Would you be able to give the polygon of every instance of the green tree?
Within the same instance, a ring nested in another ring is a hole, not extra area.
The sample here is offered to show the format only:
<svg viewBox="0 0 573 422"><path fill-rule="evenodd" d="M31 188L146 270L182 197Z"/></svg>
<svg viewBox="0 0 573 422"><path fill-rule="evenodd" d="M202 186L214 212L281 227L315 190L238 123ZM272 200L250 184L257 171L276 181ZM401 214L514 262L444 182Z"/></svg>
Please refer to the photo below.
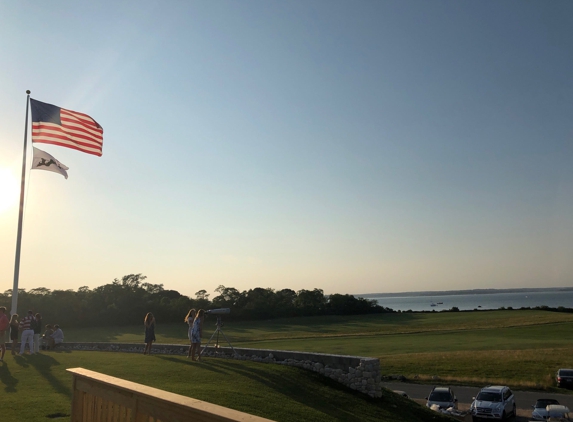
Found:
<svg viewBox="0 0 573 422"><path fill-rule="evenodd" d="M207 309L211 307L211 301L209 301L209 297L210 295L203 289L195 293L195 299L193 307L198 310L201 309Z"/></svg>
<svg viewBox="0 0 573 422"><path fill-rule="evenodd" d="M352 295L346 294L345 295L339 294L333 294L329 296L327 306L329 313L339 315L365 314L382 310L382 308L378 306L376 301L363 298L357 298Z"/></svg>
<svg viewBox="0 0 573 422"><path fill-rule="evenodd" d="M241 299L243 295L235 288L229 288L221 285L214 291L220 294L212 299L213 306L218 307L225 308L229 308L233 307L240 308Z"/></svg>
<svg viewBox="0 0 573 422"><path fill-rule="evenodd" d="M295 306L299 315L319 315L324 313L325 309L326 301L323 290L315 288L313 291L303 289L297 292L297 296L295 300Z"/></svg>
<svg viewBox="0 0 573 422"><path fill-rule="evenodd" d="M242 311L242 316L251 319L262 319L276 316L275 303L276 305L276 296L273 289L269 288L256 288L247 291L243 298L245 302Z"/></svg>

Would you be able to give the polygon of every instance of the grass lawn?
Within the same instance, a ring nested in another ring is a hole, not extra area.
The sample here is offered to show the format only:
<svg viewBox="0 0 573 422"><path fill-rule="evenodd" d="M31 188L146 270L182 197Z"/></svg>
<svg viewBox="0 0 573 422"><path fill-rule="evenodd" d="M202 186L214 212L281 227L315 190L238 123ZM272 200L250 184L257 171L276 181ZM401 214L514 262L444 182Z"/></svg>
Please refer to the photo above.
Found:
<svg viewBox="0 0 573 422"><path fill-rule="evenodd" d="M573 367L572 348L556 348L521 350L454 351L450 352L401 354L390 355L383 358L380 363L386 374L401 374L412 380L442 384L474 385L480 387L489 384L511 385L514 389L531 390L543 390L568 394L572 394L570 390L558 389L555 385L555 373L558 368L565 367ZM441 380L435 381L434 376L438 376Z"/></svg>
<svg viewBox="0 0 573 422"><path fill-rule="evenodd" d="M312 372L286 366L212 358L200 363L190 361L184 357L100 352L46 352L36 356L14 356L7 354L4 362L0 364L0 380L3 386L2 397L2 420L23 421L69 420L72 378L65 368L81 367L261 416L279 421L437 421L449 421L435 413L393 394L388 394L381 399L373 399L350 390L326 378Z"/></svg>
<svg viewBox="0 0 573 422"><path fill-rule="evenodd" d="M507 384L515 388L552 390L554 371L560 367L573 367L572 339L573 315L543 311L479 311L481 312L387 314L345 317L312 317L238 323L227 317L223 330L235 346L306 351L379 357L383 374L399 374L422 381L432 379L432 383L466 384L482 386L489 383ZM2 417L6 420L37 420L70 419L71 376L64 369L74 367L81 367L280 421L412 421L441 420L440 416L395 395L386 395L381 399L372 399L348 389L315 373L285 366L241 361L206 358L204 363L189 362L185 357L97 352L50 352L37 356L13 357L8 353L0 367L0 379L4 389L2 397ZM68 329L64 326L66 341L143 342L142 326L83 329ZM184 323L162 325L159 320L156 332L158 342L187 344L187 327ZM214 319L206 321L204 331L208 339L215 328Z"/></svg>
<svg viewBox="0 0 573 422"><path fill-rule="evenodd" d="M223 330L234 343L249 343L274 340L296 340L338 337L344 338L382 336L394 334L413 334L439 332L464 332L488 329L544 326L559 324L573 324L573 314L558 313L543 311L481 311L475 312L405 313L350 316L307 317L279 319L264 321L233 321L232 314L224 320ZM132 326L79 329L65 329L66 341L127 342L143 342L143 324L136 326ZM162 324L158 321L156 334L158 343L188 343L187 334L187 324ZM214 331L216 319L208 316L204 325L204 331L207 336Z"/></svg>
<svg viewBox="0 0 573 422"><path fill-rule="evenodd" d="M380 357L382 374L399 374L423 380L437 376L451 383L479 385L493 382L511 385L515 388L552 389L553 376L558 367L573 367L573 314L529 310L382 314L344 317L340 316L295 318L264 321L234 322L231 316L225 320L224 332L235 346ZM143 337L141 326L99 329L66 330L66 341L102 341L141 342ZM187 326L183 324L162 325L158 322L157 339L159 343L187 343ZM206 321L204 330L207 339L215 328L214 319Z"/></svg>

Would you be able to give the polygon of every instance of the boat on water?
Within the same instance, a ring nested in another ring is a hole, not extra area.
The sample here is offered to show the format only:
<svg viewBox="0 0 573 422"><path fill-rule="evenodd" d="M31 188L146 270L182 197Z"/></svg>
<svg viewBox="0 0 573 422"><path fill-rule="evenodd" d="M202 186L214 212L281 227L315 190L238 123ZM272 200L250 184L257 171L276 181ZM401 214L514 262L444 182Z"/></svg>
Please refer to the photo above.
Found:
<svg viewBox="0 0 573 422"><path fill-rule="evenodd" d="M431 303L430 307L431 306L433 307L438 306L434 303Z"/></svg>

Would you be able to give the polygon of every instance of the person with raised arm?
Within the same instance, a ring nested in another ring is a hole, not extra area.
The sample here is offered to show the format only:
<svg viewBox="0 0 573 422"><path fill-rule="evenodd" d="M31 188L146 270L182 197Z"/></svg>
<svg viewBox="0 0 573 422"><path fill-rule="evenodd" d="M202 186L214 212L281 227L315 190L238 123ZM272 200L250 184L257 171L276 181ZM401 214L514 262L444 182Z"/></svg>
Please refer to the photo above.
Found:
<svg viewBox="0 0 573 422"><path fill-rule="evenodd" d="M155 334L155 319L152 313L150 312L146 314L144 321L145 331L145 343L144 354L150 354L151 352L152 342L156 341Z"/></svg>
<svg viewBox="0 0 573 422"><path fill-rule="evenodd" d="M193 326L191 332L191 359L194 360L200 361L200 349L202 333L202 326L203 322L204 310L202 309L197 312L193 322ZM195 359L195 354L197 354L197 358Z"/></svg>
<svg viewBox="0 0 573 422"><path fill-rule="evenodd" d="M194 319L196 315L196 311L195 309L191 309L186 316L184 320L188 325L188 337L190 341L190 344L187 358L191 358L192 348L192 332Z"/></svg>

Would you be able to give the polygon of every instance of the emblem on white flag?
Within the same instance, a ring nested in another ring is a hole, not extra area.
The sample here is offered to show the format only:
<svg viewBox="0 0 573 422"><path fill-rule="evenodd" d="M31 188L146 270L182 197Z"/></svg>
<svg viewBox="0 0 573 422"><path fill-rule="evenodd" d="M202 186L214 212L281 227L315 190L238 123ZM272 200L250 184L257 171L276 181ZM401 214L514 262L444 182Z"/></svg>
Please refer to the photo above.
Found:
<svg viewBox="0 0 573 422"><path fill-rule="evenodd" d="M60 162L51 155L43 151L33 147L33 154L32 169L37 169L50 171L58 173L62 175L67 179L68 177L66 170L70 169Z"/></svg>

